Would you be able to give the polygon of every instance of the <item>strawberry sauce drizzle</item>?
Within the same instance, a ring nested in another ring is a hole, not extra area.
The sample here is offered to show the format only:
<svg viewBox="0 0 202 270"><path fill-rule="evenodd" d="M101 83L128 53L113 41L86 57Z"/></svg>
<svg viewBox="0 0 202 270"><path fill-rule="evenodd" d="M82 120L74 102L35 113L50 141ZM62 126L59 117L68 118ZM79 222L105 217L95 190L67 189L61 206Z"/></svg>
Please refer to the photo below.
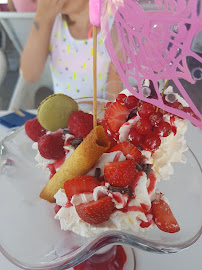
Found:
<svg viewBox="0 0 202 270"><path fill-rule="evenodd" d="M117 152L119 153L116 153L115 158L114 156L113 162L118 162L121 155L121 152Z"/></svg>
<svg viewBox="0 0 202 270"><path fill-rule="evenodd" d="M151 171L149 175L149 181L150 179L149 186L148 185L147 189L149 195L155 188L156 181L156 177L154 171Z"/></svg>
<svg viewBox="0 0 202 270"><path fill-rule="evenodd" d="M177 130L176 126L174 122L175 122L175 116L171 116L170 118L170 122L172 130L174 134L175 136L177 131Z"/></svg>
<svg viewBox="0 0 202 270"><path fill-rule="evenodd" d="M106 260L106 252L102 254L97 255L97 254L80 264L74 267L74 270L123 270L124 265L127 259L126 254L122 246L118 245L116 248L116 253L111 257ZM92 261L92 258L95 256L96 260ZM97 261L97 262L94 261L98 260Z"/></svg>

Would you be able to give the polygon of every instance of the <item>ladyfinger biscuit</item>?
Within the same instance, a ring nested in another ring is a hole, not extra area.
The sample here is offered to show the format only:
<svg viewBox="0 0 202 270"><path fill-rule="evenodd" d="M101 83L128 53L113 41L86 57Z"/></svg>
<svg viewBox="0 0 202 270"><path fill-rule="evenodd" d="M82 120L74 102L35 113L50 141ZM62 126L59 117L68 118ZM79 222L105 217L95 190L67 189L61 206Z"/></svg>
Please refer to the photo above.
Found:
<svg viewBox="0 0 202 270"><path fill-rule="evenodd" d="M54 196L59 189L64 187L65 180L66 181L79 176L85 175L92 167L104 152L109 148L110 144L106 139L105 132L102 126L98 126L93 129L83 141L75 150L71 155L49 181L42 191L40 195L41 198L53 203L55 202Z"/></svg>

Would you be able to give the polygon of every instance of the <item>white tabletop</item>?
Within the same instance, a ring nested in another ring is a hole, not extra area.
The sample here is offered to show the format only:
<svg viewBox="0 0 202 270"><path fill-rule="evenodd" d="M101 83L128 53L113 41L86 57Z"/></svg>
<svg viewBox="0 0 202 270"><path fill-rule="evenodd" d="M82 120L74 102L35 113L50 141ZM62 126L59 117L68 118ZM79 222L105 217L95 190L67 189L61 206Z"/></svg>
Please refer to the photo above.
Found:
<svg viewBox="0 0 202 270"><path fill-rule="evenodd" d="M202 269L202 236L194 245L189 248L179 253L175 254L164 255L151 253L136 249L135 250L137 266L136 270L147 270L145 269L153 270L157 270L161 269L166 270L176 269L181 270L181 269L186 270L198 270ZM189 136L194 139L188 140L192 143L189 145L193 151L198 159L202 167L202 132L198 128L194 128ZM12 264L0 253L0 270L19 270L19 268ZM8 134L10 130L0 125L0 140L7 134ZM0 116L9 112L5 111L0 111Z"/></svg>

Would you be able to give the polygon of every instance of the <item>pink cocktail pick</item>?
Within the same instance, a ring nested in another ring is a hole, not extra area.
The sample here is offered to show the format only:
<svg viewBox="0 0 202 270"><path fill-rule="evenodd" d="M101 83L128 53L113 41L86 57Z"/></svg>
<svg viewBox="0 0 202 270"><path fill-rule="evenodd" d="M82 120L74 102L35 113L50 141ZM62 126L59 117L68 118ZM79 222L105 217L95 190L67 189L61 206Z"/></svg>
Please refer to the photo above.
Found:
<svg viewBox="0 0 202 270"><path fill-rule="evenodd" d="M91 24L97 27L100 27L101 10L101 0L89 0L89 16Z"/></svg>

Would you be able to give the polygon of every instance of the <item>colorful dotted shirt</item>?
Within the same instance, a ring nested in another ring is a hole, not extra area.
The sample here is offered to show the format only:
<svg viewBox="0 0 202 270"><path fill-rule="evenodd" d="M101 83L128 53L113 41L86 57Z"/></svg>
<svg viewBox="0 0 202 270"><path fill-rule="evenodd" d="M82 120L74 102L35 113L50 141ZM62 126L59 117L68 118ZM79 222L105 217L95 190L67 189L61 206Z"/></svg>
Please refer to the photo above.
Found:
<svg viewBox="0 0 202 270"><path fill-rule="evenodd" d="M54 87L54 92L67 94L73 98L92 97L93 95L93 39L78 40L72 37L68 28L67 22L62 19L62 15L60 13L56 18L52 32L49 49L50 57L50 64ZM105 49L101 33L99 32L97 38L98 43L97 46L97 96L101 98L103 97L103 92L106 86L108 70L109 68L110 59Z"/></svg>

